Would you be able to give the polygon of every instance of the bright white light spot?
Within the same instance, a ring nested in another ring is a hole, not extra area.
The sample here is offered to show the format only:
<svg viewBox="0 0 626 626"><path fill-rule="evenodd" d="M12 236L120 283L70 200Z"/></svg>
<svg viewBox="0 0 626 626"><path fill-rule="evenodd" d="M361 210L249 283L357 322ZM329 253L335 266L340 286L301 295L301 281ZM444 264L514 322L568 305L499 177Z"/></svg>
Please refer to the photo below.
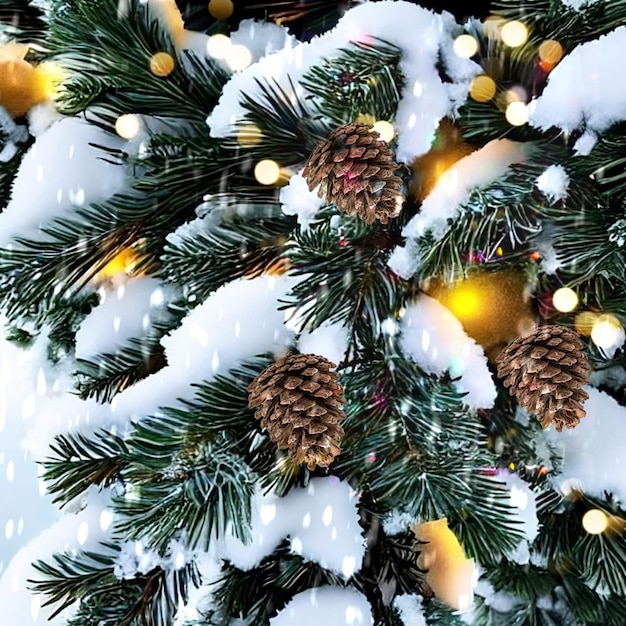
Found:
<svg viewBox="0 0 626 626"><path fill-rule="evenodd" d="M559 311L564 312L569 312L574 310L578 304L578 297L575 291L567 287L556 289L552 297L554 307Z"/></svg>
<svg viewBox="0 0 626 626"><path fill-rule="evenodd" d="M39 165L37 169L36 176L37 182L41 183L43 180L43 166L41 165Z"/></svg>
<svg viewBox="0 0 626 626"><path fill-rule="evenodd" d="M423 330L422 335L422 349L425 353L427 351L430 344L430 335L427 330Z"/></svg>
<svg viewBox="0 0 626 626"><path fill-rule="evenodd" d="M99 522L102 531L106 531L110 526L113 521L113 515L111 511L105 509L101 513Z"/></svg>
<svg viewBox="0 0 626 626"><path fill-rule="evenodd" d="M7 465L6 473L7 479L9 482L13 482L15 473L15 468L14 464L12 460L10 460Z"/></svg>
<svg viewBox="0 0 626 626"><path fill-rule="evenodd" d="M14 523L12 519L9 519L6 524L5 531L5 535L7 539L11 539L13 535L14 529Z"/></svg>
<svg viewBox="0 0 626 626"><path fill-rule="evenodd" d="M232 71L241 71L250 65L253 59L250 51L246 46L239 44L229 46L226 52L226 62Z"/></svg>
<svg viewBox="0 0 626 626"><path fill-rule="evenodd" d="M240 323L238 320L235 325L235 336L237 339L240 335L241 329Z"/></svg>
<svg viewBox="0 0 626 626"><path fill-rule="evenodd" d="M38 372L37 379L36 388L37 394L41 396L45 395L47 386L45 374L41 367Z"/></svg>
<svg viewBox="0 0 626 626"><path fill-rule="evenodd" d="M511 506L516 507L522 510L525 510L528 504L528 494L523 490L514 487L511 489L510 502Z"/></svg>
<svg viewBox="0 0 626 626"><path fill-rule="evenodd" d="M591 332L591 338L596 345L601 348L608 349L620 346L624 341L624 330L618 318L610 314L604 314L599 317L593 325Z"/></svg>
<svg viewBox="0 0 626 626"><path fill-rule="evenodd" d="M258 182L264 185L272 185L280 178L280 167L275 161L268 159L264 159L257 163L254 169L254 176Z"/></svg>
<svg viewBox="0 0 626 626"><path fill-rule="evenodd" d="M36 595L32 597L31 604L31 615L33 622L36 622L38 617L41 605L41 599L40 595Z"/></svg>
<svg viewBox="0 0 626 626"><path fill-rule="evenodd" d="M310 527L311 523L311 514L307 512L304 516L303 518L302 525L305 529Z"/></svg>
<svg viewBox="0 0 626 626"><path fill-rule="evenodd" d="M208 336L209 338L208 332L198 325L194 325L190 331L190 338L198 340L202 347L206 347L208 344Z"/></svg>
<svg viewBox="0 0 626 626"><path fill-rule="evenodd" d="M87 521L83 521L79 526L77 534L77 537L79 545L84 545L88 537L89 531L89 526Z"/></svg>
<svg viewBox="0 0 626 626"><path fill-rule="evenodd" d="M355 572L356 566L356 559L351 556L344 556L342 563L342 571L343 575L347 578L351 576Z"/></svg>
<svg viewBox="0 0 626 626"><path fill-rule="evenodd" d="M325 526L330 526L331 522L332 522L333 514L332 506L328 504L326 508L325 508L322 516L322 520Z"/></svg>
<svg viewBox="0 0 626 626"><path fill-rule="evenodd" d="M385 120L381 120L376 122L373 126L372 130L378 132L381 140L386 142L390 142L394 137L396 133L393 124Z"/></svg>
<svg viewBox="0 0 626 626"><path fill-rule="evenodd" d="M478 42L474 37L468 34L463 34L456 38L454 42L454 50L458 56L465 58L469 58L475 55L478 50Z"/></svg>
<svg viewBox="0 0 626 626"><path fill-rule="evenodd" d="M143 554L143 546L141 541L137 541L135 544L135 552L138 557L142 556Z"/></svg>
<svg viewBox="0 0 626 626"><path fill-rule="evenodd" d="M174 565L175 569L180 570L185 564L185 556L183 552L181 551L182 552L178 552L175 558L175 562Z"/></svg>
<svg viewBox="0 0 626 626"><path fill-rule="evenodd" d="M291 545L292 551L297 554L302 554L303 546L302 540L298 537L294 537L292 540Z"/></svg>
<svg viewBox="0 0 626 626"><path fill-rule="evenodd" d="M582 519L582 525L586 532L590 534L601 534L608 527L608 519L605 513L598 509L592 509L585 513Z"/></svg>
<svg viewBox="0 0 626 626"><path fill-rule="evenodd" d="M522 22L515 20L504 25L501 30L501 36L504 43L511 47L518 47L527 41L528 35L528 31L526 27Z"/></svg>
<svg viewBox="0 0 626 626"><path fill-rule="evenodd" d="M418 81L415 81L413 89L413 95L418 98L422 96L423 90L424 88L422 83Z"/></svg>
<svg viewBox="0 0 626 626"><path fill-rule="evenodd" d="M523 102L517 101L515 102L511 102L507 107L505 115L506 118L509 123L514 126L522 126L528 122L528 106Z"/></svg>
<svg viewBox="0 0 626 626"><path fill-rule="evenodd" d="M161 288L157 288L152 292L150 299L150 307L159 307L163 304L164 300L164 296L163 292Z"/></svg>
<svg viewBox="0 0 626 626"><path fill-rule="evenodd" d="M210 37L207 43L207 51L210 56L216 59L224 59L231 47L231 42L230 38L222 34L217 34Z"/></svg>
<svg viewBox="0 0 626 626"><path fill-rule="evenodd" d="M213 355L211 363L212 371L216 372L219 367L219 359L218 352L216 349Z"/></svg>
<svg viewBox="0 0 626 626"><path fill-rule="evenodd" d="M115 125L115 129L118 135L123 138L129 140L135 137L140 132L141 125L139 116L134 114L123 114L117 118Z"/></svg>
<svg viewBox="0 0 626 626"><path fill-rule="evenodd" d="M119 331L121 324L121 317L117 316L115 316L113 320L113 325L115 332L119 332Z"/></svg>
<svg viewBox="0 0 626 626"><path fill-rule="evenodd" d="M345 611L345 618L346 624L351 626L355 624L361 623L362 613L358 607L348 606Z"/></svg>
<svg viewBox="0 0 626 626"><path fill-rule="evenodd" d="M118 300L124 299L123 298L125 294L125 286L123 285L119 285L121 286L118 286L116 293Z"/></svg>
<svg viewBox="0 0 626 626"><path fill-rule="evenodd" d="M18 536L21 536L22 533L24 528L24 522L23 518L20 518L18 523L17 532Z"/></svg>
<svg viewBox="0 0 626 626"><path fill-rule="evenodd" d="M276 513L276 508L275 504L266 504L261 507L260 511L260 515L262 523L267 526L275 519Z"/></svg>
<svg viewBox="0 0 626 626"><path fill-rule="evenodd" d="M463 594L459 596L458 606L459 610L463 610L467 609L471 606L472 602L472 598L468 595L467 594Z"/></svg>

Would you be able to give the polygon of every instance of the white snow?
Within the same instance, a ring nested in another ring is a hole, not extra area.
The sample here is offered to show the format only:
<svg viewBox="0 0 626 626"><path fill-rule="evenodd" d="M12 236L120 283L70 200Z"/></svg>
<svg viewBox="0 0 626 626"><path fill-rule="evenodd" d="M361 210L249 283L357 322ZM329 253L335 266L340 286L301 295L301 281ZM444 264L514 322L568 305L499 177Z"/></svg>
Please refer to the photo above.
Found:
<svg viewBox="0 0 626 626"><path fill-rule="evenodd" d="M398 135L396 155L400 161L409 163L429 149L436 128L440 119L456 110L466 99L472 77L480 71L478 65L469 60L458 57L453 51L452 31L458 27L450 13L437 14L407 2L363 3L346 12L335 29L304 43L286 42L285 48L279 52L264 57L258 62L233 76L224 88L219 101L207 120L213 137L224 137L232 134L234 125L246 113L241 104L241 93L261 102L263 97L255 80L276 81L289 97L294 96L290 82L296 86L306 70L324 60L335 57L351 42L373 42L377 37L397 46L402 50L401 70L407 85L402 95L394 122ZM435 66L440 57L453 83L443 83Z"/></svg>
<svg viewBox="0 0 626 626"><path fill-rule="evenodd" d="M536 183L539 190L545 195L547 199L553 202L565 199L568 195L569 177L565 169L562 165L551 165L539 176Z"/></svg>
<svg viewBox="0 0 626 626"><path fill-rule="evenodd" d="M423 611L422 602L422 598L415 594L404 594L396 597L393 604L398 611L405 626L428 626Z"/></svg>
<svg viewBox="0 0 626 626"><path fill-rule="evenodd" d="M619 405L615 400L605 393L590 387L586 387L590 397L585 404L586 415L574 429L564 429L560 434L551 427L547 432L548 440L562 457L562 473L552 479L555 487L567 493L574 487L590 495L603 499L605 492L613 493L622 503L626 502L626 475L623 470L623 444L626 439L626 408Z"/></svg>
<svg viewBox="0 0 626 626"><path fill-rule="evenodd" d="M505 139L497 139L488 143L482 148L462 158L442 175L422 204L420 213L411 219L403 230L403 236L416 238L423 236L426 231L430 231L436 239L441 239L449 229L448 221L456 217L462 204L467 202L473 189L487 186L507 171L510 165L521 162L528 156L530 148L528 143L515 142Z"/></svg>
<svg viewBox="0 0 626 626"><path fill-rule="evenodd" d="M298 348L301 353L311 353L323 356L337 365L343 360L347 347L347 336L348 332L346 327L338 323L332 324L325 324L310 332L306 332L301 335L298 342Z"/></svg>
<svg viewBox="0 0 626 626"><path fill-rule="evenodd" d="M270 620L270 626L317 626L324 624L335 626L373 626L374 622L371 615L371 608L365 597L354 589L325 586L307 590L296 595L278 615Z"/></svg>
<svg viewBox="0 0 626 626"><path fill-rule="evenodd" d="M448 370L453 378L461 377L455 384L458 390L467 393L462 400L473 409L493 407L496 396L496 389L487 365L487 360L481 347L471 338L467 336L460 323L453 314L436 300L426 295L420 295L407 309L401 321L401 333L400 346L404 353L413 360L428 373L440 375Z"/></svg>
<svg viewBox="0 0 626 626"><path fill-rule="evenodd" d="M324 205L324 201L318 197L316 191L309 191L307 184L300 172L291 177L288 185L280 189L280 196L281 208L284 214L289 215L296 215L299 223L303 231L308 229L309 225L313 221L318 210Z"/></svg>
<svg viewBox="0 0 626 626"><path fill-rule="evenodd" d="M387 535L394 535L403 533L417 524L418 520L416 515L405 511L393 510L383 518L383 529Z"/></svg>
<svg viewBox="0 0 626 626"><path fill-rule="evenodd" d="M272 552L284 538L289 537L292 551L348 579L361 568L365 550L357 507L358 497L347 482L343 482L335 476L312 479L307 488L293 489L283 498L258 494L255 501L254 518L251 526L252 540L247 546L234 537L226 537L218 551L219 556L232 562L241 569L251 569Z"/></svg>
<svg viewBox="0 0 626 626"><path fill-rule="evenodd" d="M14 182L11 198L5 211L0 214L0 245L7 245L13 236L28 237L38 235L39 227L54 218L69 214L72 206L83 206L106 199L122 189L125 179L125 168L102 160L111 157L90 143L114 149L120 148L124 141L111 135L79 118L66 118L54 124L38 137L22 161Z"/></svg>
<svg viewBox="0 0 626 626"><path fill-rule="evenodd" d="M102 290L102 302L83 320L76 334L76 357L86 359L102 353L111 353L127 344L129 338L142 338L154 323L168 315L165 309L172 288L155 278L137 277L130 280L113 291Z"/></svg>
<svg viewBox="0 0 626 626"><path fill-rule="evenodd" d="M579 11L599 1L597 0L561 0L562 4L575 10Z"/></svg>
<svg viewBox="0 0 626 626"><path fill-rule="evenodd" d="M558 64L550 74L546 88L533 105L529 121L534 126L545 130L557 126L567 133L579 129L586 130L588 134L599 134L615 123L626 119L626 82L614 79L616 75L621 75L621 66L626 45L626 26L621 26L593 41L580 44ZM588 149L588 145L581 148Z"/></svg>
<svg viewBox="0 0 626 626"><path fill-rule="evenodd" d="M536 495L530 488L527 483L514 473L505 472L501 472L498 477L501 480L508 486L510 494L510 499L509 503L513 510L515 516L513 519L520 522L520 530L524 533L524 537L515 549L509 556L512 560L519 564L523 565L528 563L530 559L530 546L538 534L538 522L536 506Z"/></svg>
<svg viewBox="0 0 626 626"><path fill-rule="evenodd" d="M262 22L251 19L245 19L240 22L238 29L230 34L230 38L233 45L244 45L250 52L254 62L258 61L262 57L282 50L286 47L292 47L296 40L284 27L270 22Z"/></svg>

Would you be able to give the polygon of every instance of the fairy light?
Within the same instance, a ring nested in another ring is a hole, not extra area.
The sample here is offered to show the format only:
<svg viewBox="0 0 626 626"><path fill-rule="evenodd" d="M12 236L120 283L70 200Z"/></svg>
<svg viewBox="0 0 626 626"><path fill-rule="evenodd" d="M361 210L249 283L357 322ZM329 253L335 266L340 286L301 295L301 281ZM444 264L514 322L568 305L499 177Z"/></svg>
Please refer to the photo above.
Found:
<svg viewBox="0 0 626 626"><path fill-rule="evenodd" d="M470 58L476 54L478 50L478 42L474 37L468 34L463 34L456 38L454 42L454 50L459 57L466 58Z"/></svg>
<svg viewBox="0 0 626 626"><path fill-rule="evenodd" d="M255 123L245 123L240 126L237 133L237 141L241 147L253 147L261 143L263 136L261 129Z"/></svg>
<svg viewBox="0 0 626 626"><path fill-rule="evenodd" d="M590 336L594 325L600 316L598 313L591 311L585 311L578 314L575 319L574 324L576 329L581 335L586 336Z"/></svg>
<svg viewBox="0 0 626 626"><path fill-rule="evenodd" d="M264 185L271 185L277 182L280 176L280 167L275 161L267 159L258 162L255 167L254 172L255 177L258 182Z"/></svg>
<svg viewBox="0 0 626 626"><path fill-rule="evenodd" d="M210 14L213 18L217 20L224 19L228 19L233 13L234 9L234 5L232 0L210 0L208 6L208 10Z"/></svg>
<svg viewBox="0 0 626 626"><path fill-rule="evenodd" d="M585 513L582 519L582 524L584 529L587 533L597 535L603 533L606 529L608 525L608 517L604 512L598 509L591 509Z"/></svg>
<svg viewBox="0 0 626 626"><path fill-rule="evenodd" d="M210 56L215 59L225 59L232 45L229 37L222 34L217 34L209 37L207 44L207 51Z"/></svg>
<svg viewBox="0 0 626 626"><path fill-rule="evenodd" d="M151 56L149 63L150 71L156 76L161 77L165 77L172 73L175 67L175 60L168 52L158 52Z"/></svg>
<svg viewBox="0 0 626 626"><path fill-rule="evenodd" d="M516 101L509 104L506 109L505 116L509 123L514 126L522 126L528 122L528 107L524 102Z"/></svg>
<svg viewBox="0 0 626 626"><path fill-rule="evenodd" d="M135 114L123 114L118 117L115 124L115 130L120 137L130 140L138 134L141 126L139 116Z"/></svg>
<svg viewBox="0 0 626 626"><path fill-rule="evenodd" d="M556 65L561 59L563 55L563 49L560 43L554 40L545 40L540 45L538 51L540 59L545 63L552 65Z"/></svg>
<svg viewBox="0 0 626 626"><path fill-rule="evenodd" d="M552 297L553 304L556 310L563 312L571 312L578 306L578 297L575 291L567 287L556 289Z"/></svg>
<svg viewBox="0 0 626 626"><path fill-rule="evenodd" d="M609 349L623 343L624 339L624 330L618 318L611 314L603 314L598 317L592 326L591 335L592 340L599 348Z"/></svg>
<svg viewBox="0 0 626 626"><path fill-rule="evenodd" d="M496 90L496 83L490 76L484 75L480 75L473 78L470 88L470 95L476 102L487 102L495 96Z"/></svg>
<svg viewBox="0 0 626 626"><path fill-rule="evenodd" d="M241 44L234 45L231 45L226 52L225 60L232 71L240 71L249 66L252 62L252 55L249 49L245 46Z"/></svg>
<svg viewBox="0 0 626 626"><path fill-rule="evenodd" d="M387 121L381 120L374 123L372 130L378 132L380 139L386 142L390 142L394 138L395 134L395 130L394 125Z"/></svg>
<svg viewBox="0 0 626 626"><path fill-rule="evenodd" d="M515 20L505 24L501 30L502 41L510 47L517 47L525 43L528 38L528 29L522 22Z"/></svg>

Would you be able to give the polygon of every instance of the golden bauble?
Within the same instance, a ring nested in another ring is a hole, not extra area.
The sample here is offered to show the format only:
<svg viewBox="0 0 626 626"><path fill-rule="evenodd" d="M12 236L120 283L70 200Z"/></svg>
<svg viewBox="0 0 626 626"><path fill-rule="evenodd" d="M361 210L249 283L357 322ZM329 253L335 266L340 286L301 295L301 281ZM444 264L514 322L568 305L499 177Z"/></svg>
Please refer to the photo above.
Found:
<svg viewBox="0 0 626 626"><path fill-rule="evenodd" d="M535 317L532 306L532 299L527 278L523 271L511 269L500 269L488 271L483 268L477 268L469 273L468 277L450 284L434 279L421 287L428 295L436 299L453 313L460 322L467 334L484 348L489 358L493 359L509 341L532 328Z"/></svg>
<svg viewBox="0 0 626 626"><path fill-rule="evenodd" d="M474 148L464 142L460 130L451 122L443 119L436 132L430 150L425 154L417 158L412 165L413 177L410 183L410 193L421 203L431 191L443 173L449 169L458 161L472 152Z"/></svg>
<svg viewBox="0 0 626 626"><path fill-rule="evenodd" d="M34 106L46 100L47 96L44 82L34 66L22 59L11 59L9 60L0 60L0 105L4 107L12 118L17 118L23 116Z"/></svg>

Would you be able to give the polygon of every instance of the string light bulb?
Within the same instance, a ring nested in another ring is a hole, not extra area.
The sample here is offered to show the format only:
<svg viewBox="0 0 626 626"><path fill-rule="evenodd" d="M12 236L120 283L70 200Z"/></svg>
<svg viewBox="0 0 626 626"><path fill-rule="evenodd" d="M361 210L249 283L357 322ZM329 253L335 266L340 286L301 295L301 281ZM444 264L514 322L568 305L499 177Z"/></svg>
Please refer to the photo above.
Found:
<svg viewBox="0 0 626 626"><path fill-rule="evenodd" d="M563 49L560 43L554 40L545 40L540 44L538 52L541 60L550 65L556 65L561 59L563 55Z"/></svg>
<svg viewBox="0 0 626 626"><path fill-rule="evenodd" d="M599 316L594 323L591 332L591 339L599 348L608 349L617 347L623 343L625 334L622 326L619 320L615 315L609 314L604 314Z"/></svg>
<svg viewBox="0 0 626 626"><path fill-rule="evenodd" d="M528 122L528 107L524 102L516 101L511 103L506 107L505 117L510 124L514 126L522 126Z"/></svg>
<svg viewBox="0 0 626 626"><path fill-rule="evenodd" d="M474 37L468 34L463 34L456 38L453 46L456 53L459 57L466 58L470 58L476 54L478 50L478 42Z"/></svg>
<svg viewBox="0 0 626 626"><path fill-rule="evenodd" d="M475 77L472 81L470 88L470 95L476 102L487 102L495 96L496 92L496 82L489 76L484 74Z"/></svg>
<svg viewBox="0 0 626 626"><path fill-rule="evenodd" d="M222 34L217 34L210 37L207 42L207 51L210 56L215 59L225 59L232 45L229 37Z"/></svg>
<svg viewBox="0 0 626 626"><path fill-rule="evenodd" d="M229 67L233 71L241 71L250 65L253 59L250 50L245 46L241 44L236 44L229 47L226 53L225 59Z"/></svg>
<svg viewBox="0 0 626 626"><path fill-rule="evenodd" d="M271 185L277 182L280 176L280 167L274 160L265 159L257 163L254 170L254 176L258 182L264 185Z"/></svg>
<svg viewBox="0 0 626 626"><path fill-rule="evenodd" d="M115 129L118 135L123 138L129 140L133 138L138 134L141 127L139 116L135 114L122 114L117 119L115 125Z"/></svg>
<svg viewBox="0 0 626 626"><path fill-rule="evenodd" d="M563 312L571 312L578 306L578 297L575 291L567 287L562 287L555 291L552 297L553 304L556 310Z"/></svg>
<svg viewBox="0 0 626 626"><path fill-rule="evenodd" d="M381 120L373 124L372 130L378 132L380 139L386 142L390 142L394 138L395 134L395 130L394 125L387 121Z"/></svg>
<svg viewBox="0 0 626 626"><path fill-rule="evenodd" d="M608 525L608 517L604 512L598 509L591 509L585 513L582 519L582 524L585 531L590 534L598 535L604 532Z"/></svg>
<svg viewBox="0 0 626 626"><path fill-rule="evenodd" d="M175 67L175 60L168 52L158 52L151 56L149 63L150 71L156 76L161 77L165 77L172 73Z"/></svg>
<svg viewBox="0 0 626 626"><path fill-rule="evenodd" d="M528 38L528 31L526 26L520 21L515 20L507 23L502 27L501 32L502 41L510 47L518 47L526 42Z"/></svg>

